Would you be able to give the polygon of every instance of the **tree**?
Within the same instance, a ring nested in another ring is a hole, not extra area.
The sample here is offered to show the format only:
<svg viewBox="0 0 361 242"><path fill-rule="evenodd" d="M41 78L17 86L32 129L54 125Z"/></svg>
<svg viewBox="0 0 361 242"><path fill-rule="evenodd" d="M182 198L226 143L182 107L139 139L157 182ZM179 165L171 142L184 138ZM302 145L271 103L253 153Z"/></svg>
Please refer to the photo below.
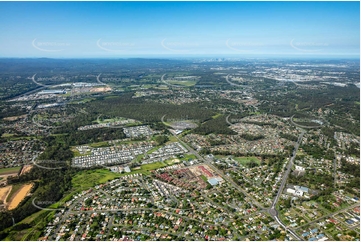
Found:
<svg viewBox="0 0 361 242"><path fill-rule="evenodd" d="M169 140L168 136L162 135L157 136L155 137L155 141L156 141L158 145L161 145L167 142L168 140L169 142Z"/></svg>

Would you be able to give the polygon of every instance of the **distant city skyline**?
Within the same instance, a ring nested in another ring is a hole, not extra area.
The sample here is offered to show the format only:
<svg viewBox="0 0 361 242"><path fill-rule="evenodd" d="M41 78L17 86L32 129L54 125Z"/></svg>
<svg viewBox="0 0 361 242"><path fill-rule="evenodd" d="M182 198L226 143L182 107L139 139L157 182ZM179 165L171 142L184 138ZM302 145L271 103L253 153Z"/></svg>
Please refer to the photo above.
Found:
<svg viewBox="0 0 361 242"><path fill-rule="evenodd" d="M13 57L82 58L172 57L218 56L223 57L300 57L359 58L360 50L360 2L352 2L0 2L1 30L0 41L0 58Z"/></svg>

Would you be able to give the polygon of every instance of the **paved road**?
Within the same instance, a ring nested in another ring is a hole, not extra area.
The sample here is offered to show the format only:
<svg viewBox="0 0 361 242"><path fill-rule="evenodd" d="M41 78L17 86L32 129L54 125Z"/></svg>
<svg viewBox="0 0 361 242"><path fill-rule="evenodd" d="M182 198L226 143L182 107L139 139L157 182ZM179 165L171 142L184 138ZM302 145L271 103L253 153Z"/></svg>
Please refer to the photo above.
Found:
<svg viewBox="0 0 361 242"><path fill-rule="evenodd" d="M282 179L281 184L276 197L273 202L271 208L273 209L277 203L282 193L286 183L294 161L296 157L297 151L302 140L303 134L304 136L305 131L302 131L300 135L299 136L298 140L295 145L292 156L289 161L286 167L287 170L286 171Z"/></svg>
<svg viewBox="0 0 361 242"><path fill-rule="evenodd" d="M286 167L287 170L286 170L282 179L281 182L278 192L274 200L270 209L269 208L269 212L273 218L277 221L277 223L290 233L294 237L299 240L302 240L295 232L285 226L279 218L277 209L275 208L278 201L280 197L283 192L285 186L292 167L294 161L296 157L297 151L302 140L303 136L305 133L304 129L299 136L294 148L292 156L289 161Z"/></svg>
<svg viewBox="0 0 361 242"><path fill-rule="evenodd" d="M333 160L333 165L334 179L334 188L337 188L337 160L335 156Z"/></svg>
<svg viewBox="0 0 361 242"><path fill-rule="evenodd" d="M109 87L109 85L105 83L101 82L99 78L101 77L99 76L103 73L100 73L97 77L97 82L108 87Z"/></svg>
<svg viewBox="0 0 361 242"><path fill-rule="evenodd" d="M226 77L226 81L231 85L233 86L237 86L242 87L241 85L233 83L230 81L229 82L229 78L228 80L230 74L229 73Z"/></svg>
<svg viewBox="0 0 361 242"><path fill-rule="evenodd" d="M161 78L161 81L167 85L173 87L182 88L186 88L187 86L176 85L168 83L165 79L164 81L164 76L167 74L163 74Z"/></svg>
<svg viewBox="0 0 361 242"><path fill-rule="evenodd" d="M227 124L232 125L232 124L233 123L229 122L229 118L231 114L229 114L226 118L226 120Z"/></svg>
<svg viewBox="0 0 361 242"><path fill-rule="evenodd" d="M47 87L47 85L42 84L36 81L35 82L35 77L37 73L32 76L32 80L35 84L45 87Z"/></svg>
<svg viewBox="0 0 361 242"><path fill-rule="evenodd" d="M313 126L305 126L297 124L293 121L294 114L292 117L291 115L290 122L295 126L301 128L310 129L317 128L321 128L322 126L323 125Z"/></svg>
<svg viewBox="0 0 361 242"><path fill-rule="evenodd" d="M230 81L229 82L229 78L230 74L229 73L226 77L225 76L226 80L230 85L234 86L238 86L238 87L251 89L251 87L247 85L242 85L234 83Z"/></svg>

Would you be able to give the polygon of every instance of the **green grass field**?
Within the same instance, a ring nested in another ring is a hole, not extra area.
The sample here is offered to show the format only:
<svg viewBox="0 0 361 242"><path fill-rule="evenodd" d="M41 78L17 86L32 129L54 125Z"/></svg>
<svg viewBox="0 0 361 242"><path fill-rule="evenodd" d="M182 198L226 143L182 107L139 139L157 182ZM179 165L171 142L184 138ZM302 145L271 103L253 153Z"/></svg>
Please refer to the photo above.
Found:
<svg viewBox="0 0 361 242"><path fill-rule="evenodd" d="M151 170L152 170L168 166L170 164L159 162L149 164L143 165L142 164L141 169L131 171L131 172L127 173L116 173L112 172L107 169L101 169L82 171L73 177L72 181L73 191L61 200L63 202L69 200L73 194L81 191L86 190L95 186L120 177L133 174L140 174L149 175Z"/></svg>
<svg viewBox="0 0 361 242"><path fill-rule="evenodd" d="M183 159L182 157L180 160L187 160L188 161L190 159L197 159L197 157L195 155L191 154L185 154Z"/></svg>
<svg viewBox="0 0 361 242"><path fill-rule="evenodd" d="M5 138L9 141L26 140L30 140L34 137L36 136L9 136L11 137L7 137Z"/></svg>
<svg viewBox="0 0 361 242"><path fill-rule="evenodd" d="M3 133L1 137L4 138L8 138L14 136L14 134L7 133Z"/></svg>
<svg viewBox="0 0 361 242"><path fill-rule="evenodd" d="M260 164L260 160L256 157L234 157L232 158L240 163L240 164L245 165L250 162L252 161L257 163L258 165Z"/></svg>
<svg viewBox="0 0 361 242"><path fill-rule="evenodd" d="M88 145L91 147L96 148L105 147L109 147L110 145L109 146L108 141L104 141L102 142L98 142L90 144Z"/></svg>
<svg viewBox="0 0 361 242"><path fill-rule="evenodd" d="M79 189L84 190L88 189L96 185L104 183L110 180L112 180L121 176L121 174L115 173L112 172L106 169L98 169L94 170L88 170L79 172L78 174L73 177L72 182L73 187L77 190Z"/></svg>
<svg viewBox="0 0 361 242"><path fill-rule="evenodd" d="M2 168L0 170L0 175L4 175L11 174L19 172L19 171L21 167L19 165L18 167Z"/></svg>
<svg viewBox="0 0 361 242"><path fill-rule="evenodd" d="M153 170L165 167L174 164L172 163L175 163L170 160L163 162L156 162L148 164L142 165L140 169L134 170L128 173L124 173L118 174L119 177L128 175L137 174L149 175L151 170Z"/></svg>
<svg viewBox="0 0 361 242"><path fill-rule="evenodd" d="M178 141L176 137L172 136L169 136L169 141L165 144L171 144L169 143L177 142Z"/></svg>
<svg viewBox="0 0 361 242"><path fill-rule="evenodd" d="M220 113L213 115L212 118L215 119L223 115Z"/></svg>
<svg viewBox="0 0 361 242"><path fill-rule="evenodd" d="M69 103L72 104L85 103L95 100L94 98L85 98L81 100L75 100Z"/></svg>
<svg viewBox="0 0 361 242"><path fill-rule="evenodd" d="M256 157L231 157L235 160L238 161L241 165L245 166L248 163L252 161L256 162L259 166L260 162L260 160ZM219 159L223 159L227 158L227 156L219 155L215 155L215 157Z"/></svg>
<svg viewBox="0 0 361 242"><path fill-rule="evenodd" d="M203 181L207 182L207 178L203 175L201 175L201 177Z"/></svg>
<svg viewBox="0 0 361 242"><path fill-rule="evenodd" d="M194 86L197 82L198 81L187 81L189 80L185 81L171 80L167 80L167 83L174 85L176 85L188 87Z"/></svg>
<svg viewBox="0 0 361 242"><path fill-rule="evenodd" d="M137 174L149 175L151 170L153 170L164 167L168 166L169 164L165 162L156 162L154 163L142 165L140 169L131 171L132 172L119 174L120 176L124 176L128 175Z"/></svg>

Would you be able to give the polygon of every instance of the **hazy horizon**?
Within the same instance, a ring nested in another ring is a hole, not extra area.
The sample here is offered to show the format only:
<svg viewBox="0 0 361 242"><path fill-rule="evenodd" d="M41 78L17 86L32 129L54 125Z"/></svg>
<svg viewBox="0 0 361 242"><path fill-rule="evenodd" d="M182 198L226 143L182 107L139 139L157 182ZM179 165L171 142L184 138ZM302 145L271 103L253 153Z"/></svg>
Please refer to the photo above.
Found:
<svg viewBox="0 0 361 242"><path fill-rule="evenodd" d="M260 58L360 58L360 2L354 2L0 2L0 12L2 19L0 42L0 58L105 58Z"/></svg>

